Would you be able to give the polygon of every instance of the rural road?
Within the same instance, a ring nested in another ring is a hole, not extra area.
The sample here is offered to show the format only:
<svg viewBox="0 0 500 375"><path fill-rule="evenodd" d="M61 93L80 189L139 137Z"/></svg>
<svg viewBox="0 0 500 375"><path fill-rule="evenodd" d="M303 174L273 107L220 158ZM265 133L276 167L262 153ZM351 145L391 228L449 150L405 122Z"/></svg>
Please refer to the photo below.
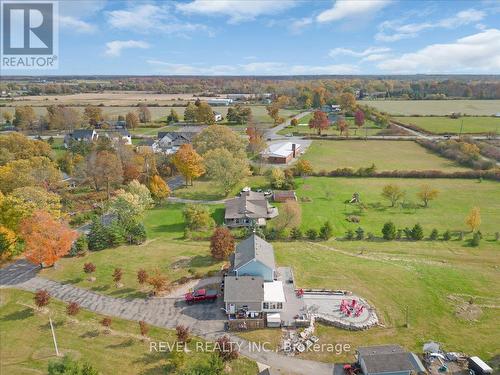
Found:
<svg viewBox="0 0 500 375"><path fill-rule="evenodd" d="M144 321L152 325L173 330L179 323L188 326L193 334L207 340L212 341L225 334L224 328L225 316L221 310L222 300L215 306L211 304L203 304L188 306L180 298L138 299L123 299L106 296L68 284L64 284L37 276L39 267L33 265L24 260L20 260L0 269L0 288L15 288L32 292L42 289L47 290L53 298L66 302L78 302L82 308L104 315L135 321ZM250 343L232 334L228 334L233 342L238 342L241 354L253 360L280 370L293 373L322 375L333 374L333 364L319 362L294 358L281 355L273 351L261 351L251 350Z"/></svg>

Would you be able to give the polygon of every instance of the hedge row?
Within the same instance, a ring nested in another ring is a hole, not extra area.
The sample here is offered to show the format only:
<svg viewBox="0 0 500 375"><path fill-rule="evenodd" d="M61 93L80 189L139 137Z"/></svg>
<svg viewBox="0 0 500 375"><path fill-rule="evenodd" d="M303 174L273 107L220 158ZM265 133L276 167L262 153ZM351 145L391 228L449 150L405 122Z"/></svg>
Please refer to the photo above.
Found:
<svg viewBox="0 0 500 375"><path fill-rule="evenodd" d="M338 168L331 171L322 170L312 174L313 176L322 177L374 177L397 178L437 178L460 179L483 179L500 181L500 169L484 170L457 171L455 172L446 172L438 170L403 170L381 171L375 171L370 168L361 168L357 170L350 168Z"/></svg>

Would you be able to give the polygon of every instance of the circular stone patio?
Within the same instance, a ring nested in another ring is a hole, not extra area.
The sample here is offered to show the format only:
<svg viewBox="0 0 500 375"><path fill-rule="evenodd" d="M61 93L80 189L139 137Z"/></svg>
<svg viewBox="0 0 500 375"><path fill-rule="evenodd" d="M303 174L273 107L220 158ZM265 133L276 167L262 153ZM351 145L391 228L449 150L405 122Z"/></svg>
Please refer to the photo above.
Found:
<svg viewBox="0 0 500 375"><path fill-rule="evenodd" d="M304 292L303 299L308 312L314 316L316 321L341 328L351 330L362 330L367 329L378 324L378 318L374 308L371 307L366 301L359 297L351 294L347 295L338 293L316 292ZM343 299L348 309L344 311L341 311L341 306ZM354 305L352 304L354 299ZM350 314L347 313L348 310Z"/></svg>

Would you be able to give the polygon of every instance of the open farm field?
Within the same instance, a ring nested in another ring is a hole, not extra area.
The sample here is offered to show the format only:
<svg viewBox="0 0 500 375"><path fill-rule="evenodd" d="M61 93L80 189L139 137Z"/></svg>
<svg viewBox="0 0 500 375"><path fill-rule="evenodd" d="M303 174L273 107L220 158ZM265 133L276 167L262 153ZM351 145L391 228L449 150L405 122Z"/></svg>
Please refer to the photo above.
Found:
<svg viewBox="0 0 500 375"><path fill-rule="evenodd" d="M457 119L453 119L448 117L395 117L394 119L400 123L412 125L416 126L426 131L437 134L457 134L494 133L500 131L500 117L462 117Z"/></svg>
<svg viewBox="0 0 500 375"><path fill-rule="evenodd" d="M490 116L500 112L500 100L362 100L359 104L365 104L376 108L392 115L400 115L407 116L418 115L422 116L429 115L448 115L453 112L459 112L463 114L472 115Z"/></svg>

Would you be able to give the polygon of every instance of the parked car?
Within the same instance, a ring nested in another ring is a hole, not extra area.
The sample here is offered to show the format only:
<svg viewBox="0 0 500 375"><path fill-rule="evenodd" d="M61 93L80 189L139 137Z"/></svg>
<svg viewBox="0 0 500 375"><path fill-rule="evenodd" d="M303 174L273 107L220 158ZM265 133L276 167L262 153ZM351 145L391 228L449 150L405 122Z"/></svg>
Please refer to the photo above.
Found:
<svg viewBox="0 0 500 375"><path fill-rule="evenodd" d="M187 293L185 294L184 298L187 303L187 304L191 305L195 303L206 301L213 302L215 302L218 296L217 295L217 291L215 290L199 289L193 292Z"/></svg>

